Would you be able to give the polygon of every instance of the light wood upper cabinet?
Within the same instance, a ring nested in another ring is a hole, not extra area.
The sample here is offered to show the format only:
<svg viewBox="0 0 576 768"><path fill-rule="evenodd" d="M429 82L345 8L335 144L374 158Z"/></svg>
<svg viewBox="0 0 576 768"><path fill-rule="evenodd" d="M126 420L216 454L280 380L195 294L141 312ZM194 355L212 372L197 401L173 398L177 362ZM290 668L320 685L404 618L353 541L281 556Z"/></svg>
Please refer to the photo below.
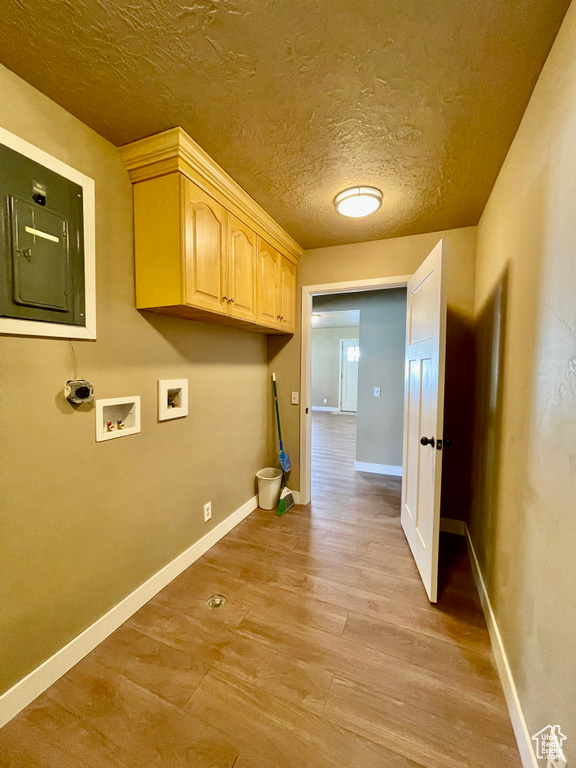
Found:
<svg viewBox="0 0 576 768"><path fill-rule="evenodd" d="M179 173L172 173L134 185L134 222L136 297L136 306L140 309L150 309L185 304L184 289L182 283L182 263L185 245L182 241L181 213L184 207L183 180Z"/></svg>
<svg viewBox="0 0 576 768"><path fill-rule="evenodd" d="M228 309L223 290L226 263L225 258L224 218L226 214L223 207L189 180L185 178L184 183L185 202L184 207L185 252L185 297L187 305L224 314Z"/></svg>
<svg viewBox="0 0 576 768"><path fill-rule="evenodd" d="M274 328L278 328L279 320L279 270L280 254L266 242L259 238L258 247L257 276L257 291L258 323Z"/></svg>
<svg viewBox="0 0 576 768"><path fill-rule="evenodd" d="M295 301L296 279L296 265L263 240L259 240L258 253L258 322L289 333L293 333L295 328Z"/></svg>
<svg viewBox="0 0 576 768"><path fill-rule="evenodd" d="M296 265L303 252L296 242L285 232L179 127L132 143L120 149L134 187L134 225L136 272L136 306L140 309L196 320L218 323L266 333L294 333Z"/></svg>
<svg viewBox="0 0 576 768"><path fill-rule="evenodd" d="M256 234L232 214L228 214L228 257L227 261L228 287L227 291L228 303L228 314L233 317L256 322L256 238Z"/></svg>
<svg viewBox="0 0 576 768"><path fill-rule="evenodd" d="M290 333L294 333L295 327L295 309L296 287L296 268L295 264L281 254L279 268L280 275L279 282L279 300L278 325L279 329L286 331Z"/></svg>

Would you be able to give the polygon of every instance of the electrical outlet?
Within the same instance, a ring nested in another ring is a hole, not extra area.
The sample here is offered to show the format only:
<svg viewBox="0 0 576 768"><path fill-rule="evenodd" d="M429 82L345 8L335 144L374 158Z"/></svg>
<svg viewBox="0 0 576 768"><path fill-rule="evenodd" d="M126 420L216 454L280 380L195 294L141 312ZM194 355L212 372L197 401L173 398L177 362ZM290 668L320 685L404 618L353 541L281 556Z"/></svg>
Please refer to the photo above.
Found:
<svg viewBox="0 0 576 768"><path fill-rule="evenodd" d="M381 395L381 388L379 387L374 387L374 397L380 397Z"/></svg>
<svg viewBox="0 0 576 768"><path fill-rule="evenodd" d="M324 403L325 406L327 404L327 400L325 397L323 401Z"/></svg>
<svg viewBox="0 0 576 768"><path fill-rule="evenodd" d="M299 393L297 392L292 392L292 397L291 401L293 403L291 404L298 405L299 401Z"/></svg>
<svg viewBox="0 0 576 768"><path fill-rule="evenodd" d="M204 522L208 522L211 518L212 514L211 509L211 502L208 502L208 503L204 505Z"/></svg>

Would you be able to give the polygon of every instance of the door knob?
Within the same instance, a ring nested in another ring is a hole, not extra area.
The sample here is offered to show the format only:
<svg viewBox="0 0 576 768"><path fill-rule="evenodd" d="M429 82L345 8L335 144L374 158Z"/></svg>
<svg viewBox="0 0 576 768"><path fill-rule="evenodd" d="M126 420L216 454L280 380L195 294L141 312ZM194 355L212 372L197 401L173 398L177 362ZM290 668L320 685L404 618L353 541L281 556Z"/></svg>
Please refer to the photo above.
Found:
<svg viewBox="0 0 576 768"><path fill-rule="evenodd" d="M421 445L425 446L429 445L434 448L435 442L435 438L433 437L430 438L423 436L420 440Z"/></svg>

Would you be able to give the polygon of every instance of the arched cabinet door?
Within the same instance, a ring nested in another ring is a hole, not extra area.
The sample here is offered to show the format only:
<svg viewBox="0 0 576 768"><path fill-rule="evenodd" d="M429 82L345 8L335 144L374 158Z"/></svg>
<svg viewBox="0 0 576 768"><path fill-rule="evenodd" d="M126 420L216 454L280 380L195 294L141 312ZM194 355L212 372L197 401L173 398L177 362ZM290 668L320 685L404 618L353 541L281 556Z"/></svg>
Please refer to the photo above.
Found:
<svg viewBox="0 0 576 768"><path fill-rule="evenodd" d="M225 209L211 197L186 178L184 186L185 272L185 301L186 305L225 314L228 306L223 288L225 283L225 232L224 223Z"/></svg>
<svg viewBox="0 0 576 768"><path fill-rule="evenodd" d="M257 320L258 324L278 328L279 303L279 266L280 254L263 240L259 238L257 265L258 315Z"/></svg>
<svg viewBox="0 0 576 768"><path fill-rule="evenodd" d="M228 214L228 271L227 292L228 314L233 317L249 321L256 322L256 234L232 214Z"/></svg>
<svg viewBox="0 0 576 768"><path fill-rule="evenodd" d="M279 283L279 294L280 302L278 324L279 329L290 333L294 333L295 327L295 304L296 282L296 265L283 255L280 258L280 263L279 272L280 276Z"/></svg>

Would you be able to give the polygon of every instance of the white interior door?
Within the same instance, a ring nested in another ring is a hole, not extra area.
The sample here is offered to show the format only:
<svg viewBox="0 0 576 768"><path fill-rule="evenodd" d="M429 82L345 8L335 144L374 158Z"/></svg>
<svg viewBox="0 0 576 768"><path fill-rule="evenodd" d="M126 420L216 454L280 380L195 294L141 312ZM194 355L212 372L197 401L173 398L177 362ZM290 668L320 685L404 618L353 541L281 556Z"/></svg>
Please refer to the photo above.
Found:
<svg viewBox="0 0 576 768"><path fill-rule="evenodd" d="M440 522L440 500L442 460L446 316L446 296L443 269L443 245L441 241L433 250L408 283L405 372L404 451L401 522L431 603L437 601L438 554Z"/></svg>
<svg viewBox="0 0 576 768"><path fill-rule="evenodd" d="M339 406L341 411L357 411L358 381L359 339L341 339L341 346L340 402Z"/></svg>

